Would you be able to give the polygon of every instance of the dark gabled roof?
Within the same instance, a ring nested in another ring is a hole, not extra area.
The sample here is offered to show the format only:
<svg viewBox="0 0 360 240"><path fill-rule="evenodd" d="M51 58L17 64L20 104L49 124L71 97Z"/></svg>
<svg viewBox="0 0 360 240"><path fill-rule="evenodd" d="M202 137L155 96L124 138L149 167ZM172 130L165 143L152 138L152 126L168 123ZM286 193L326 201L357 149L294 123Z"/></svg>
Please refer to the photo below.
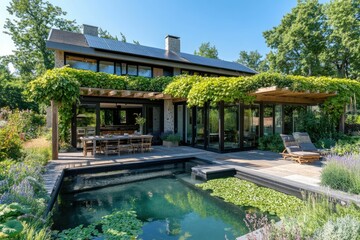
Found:
<svg viewBox="0 0 360 240"><path fill-rule="evenodd" d="M89 35L58 30L56 29L52 29L49 35L48 42L53 42L91 48L98 50L114 52L152 58L163 60L179 62L188 64L205 66L208 67L217 68L253 74L257 73L257 72L241 64L222 60L203 57L185 53L176 53L172 51L167 51L163 49L156 48L113 40Z"/></svg>

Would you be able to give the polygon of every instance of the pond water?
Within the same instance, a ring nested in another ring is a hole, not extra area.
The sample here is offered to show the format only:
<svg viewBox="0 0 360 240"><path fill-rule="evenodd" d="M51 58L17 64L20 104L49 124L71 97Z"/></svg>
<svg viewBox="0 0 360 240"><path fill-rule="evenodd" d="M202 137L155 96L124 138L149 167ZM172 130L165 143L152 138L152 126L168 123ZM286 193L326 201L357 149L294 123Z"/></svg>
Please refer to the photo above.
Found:
<svg viewBox="0 0 360 240"><path fill-rule="evenodd" d="M219 199L209 196L209 194L197 189L187 183L190 178L190 174L179 174L174 176L161 177L144 180L93 190L76 193L62 193L59 197L58 203L55 209L53 218L54 222L54 229L60 230L77 226L80 224L86 225L97 221L103 216L110 214L115 210L132 210L136 211L138 217L144 224L139 239L217 239L234 239L239 236L246 234L248 230L243 220L245 217L245 210L226 203Z"/></svg>

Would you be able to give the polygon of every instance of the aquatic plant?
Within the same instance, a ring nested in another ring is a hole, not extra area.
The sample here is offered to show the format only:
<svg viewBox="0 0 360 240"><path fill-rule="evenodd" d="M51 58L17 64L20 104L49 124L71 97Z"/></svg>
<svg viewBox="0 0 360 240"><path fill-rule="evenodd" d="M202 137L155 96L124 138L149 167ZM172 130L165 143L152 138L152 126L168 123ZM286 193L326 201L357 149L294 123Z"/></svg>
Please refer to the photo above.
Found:
<svg viewBox="0 0 360 240"><path fill-rule="evenodd" d="M207 183L198 184L197 186L205 190L212 190L211 195L219 197L224 199L224 201L232 203L239 206L250 207L255 207L264 212L281 217L298 212L304 204L303 201L295 197L264 187L260 187L253 183L235 178L224 178L220 179L216 179L205 182Z"/></svg>

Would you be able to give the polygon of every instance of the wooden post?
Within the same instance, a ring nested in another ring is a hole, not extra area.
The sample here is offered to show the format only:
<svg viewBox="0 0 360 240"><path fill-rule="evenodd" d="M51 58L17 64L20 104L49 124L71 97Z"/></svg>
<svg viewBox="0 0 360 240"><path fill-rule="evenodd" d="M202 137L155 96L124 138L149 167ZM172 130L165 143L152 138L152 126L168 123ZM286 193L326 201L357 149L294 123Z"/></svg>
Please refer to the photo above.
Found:
<svg viewBox="0 0 360 240"><path fill-rule="evenodd" d="M58 145L59 147L58 140L58 107L57 103L52 100L51 102L52 118L52 156L52 160L57 160L58 158Z"/></svg>

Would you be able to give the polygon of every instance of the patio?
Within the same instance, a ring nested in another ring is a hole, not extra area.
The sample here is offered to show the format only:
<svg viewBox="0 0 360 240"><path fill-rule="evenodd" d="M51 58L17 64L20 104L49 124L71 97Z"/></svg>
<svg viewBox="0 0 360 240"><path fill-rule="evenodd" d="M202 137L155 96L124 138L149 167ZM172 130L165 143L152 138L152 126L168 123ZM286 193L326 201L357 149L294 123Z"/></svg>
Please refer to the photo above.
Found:
<svg viewBox="0 0 360 240"><path fill-rule="evenodd" d="M290 180L311 186L319 186L319 180L322 162L320 161L310 165L306 164L301 165L293 161L283 160L280 154L266 151L255 150L221 154L190 147L182 146L174 148L168 148L161 146L154 146L152 152L136 153L138 154L111 155L107 156L101 155L94 157L90 155L84 157L81 151L68 153L59 153L59 160L54 160L50 161L46 168L46 172L44 176L46 184L46 189L50 194L58 176L63 168L72 168L88 166L93 166L106 164L123 163L157 160L161 159L168 160L172 158L187 157L195 157L210 160L216 163L226 165L231 165L239 169L251 170L268 175L286 180Z"/></svg>

